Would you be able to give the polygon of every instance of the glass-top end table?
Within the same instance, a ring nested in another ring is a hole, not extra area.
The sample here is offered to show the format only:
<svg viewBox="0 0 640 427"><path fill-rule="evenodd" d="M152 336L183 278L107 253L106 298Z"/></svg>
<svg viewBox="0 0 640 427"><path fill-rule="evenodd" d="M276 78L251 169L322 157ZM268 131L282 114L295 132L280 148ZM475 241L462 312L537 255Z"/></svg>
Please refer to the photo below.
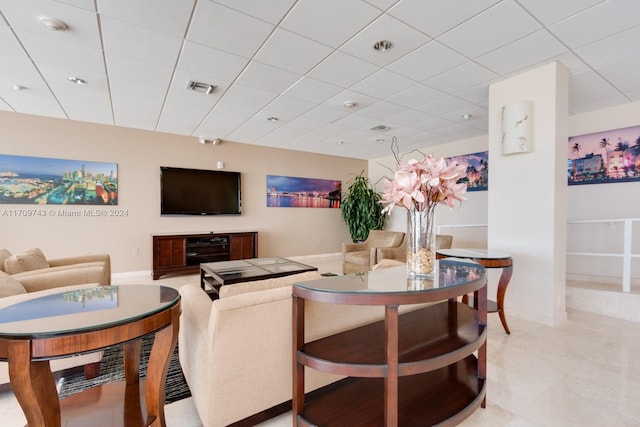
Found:
<svg viewBox="0 0 640 427"><path fill-rule="evenodd" d="M448 258L439 261L436 266L435 280L407 277L406 266L402 266L346 275L341 275L295 283L298 288L316 292L323 292L327 294L327 299L331 299L330 293L342 299L349 299L351 294L356 298L361 298L368 294L372 299L383 294L390 296L395 294L401 299L410 293L438 293L442 295L442 299L447 299L449 294L454 294L460 292L459 287L468 287L472 289L475 283L483 280L486 274L484 267L477 263L462 259Z"/></svg>
<svg viewBox="0 0 640 427"><path fill-rule="evenodd" d="M506 333L510 335L510 329L507 323L504 307L504 301L506 293L513 271L513 260L509 253L487 249L465 248L451 248L447 249L438 249L436 253L438 259L449 257L455 257L472 260L482 265L486 268L501 268L502 272L498 284L496 301L488 300L488 312L493 313L498 313L503 327ZM462 301L467 302L469 298L465 297Z"/></svg>
<svg viewBox="0 0 640 427"><path fill-rule="evenodd" d="M169 361L177 342L181 310L180 295L176 289L154 285L124 285L99 287L60 292L41 297L25 296L26 300L0 309L0 359L7 360L11 386L27 420L27 425L34 427L51 427L85 425L90 422L93 427L119 425L117 421L123 421L128 425L165 425L164 406L166 377ZM50 369L49 360L98 351L117 344L123 344L125 380L94 386L59 401L53 374ZM154 333L154 341L148 363L146 381L140 381L139 371L142 337Z"/></svg>

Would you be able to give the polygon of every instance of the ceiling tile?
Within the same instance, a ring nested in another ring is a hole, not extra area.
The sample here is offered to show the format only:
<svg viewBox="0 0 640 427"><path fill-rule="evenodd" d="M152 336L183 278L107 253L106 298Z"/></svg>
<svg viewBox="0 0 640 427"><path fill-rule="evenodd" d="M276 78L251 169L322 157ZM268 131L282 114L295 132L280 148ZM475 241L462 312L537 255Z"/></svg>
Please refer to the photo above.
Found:
<svg viewBox="0 0 640 427"><path fill-rule="evenodd" d="M476 58L476 62L482 65L498 74L505 76L539 63L550 59L567 52L566 47L559 42L545 30L540 30L530 35Z"/></svg>
<svg viewBox="0 0 640 427"><path fill-rule="evenodd" d="M398 105L383 101L379 101L371 105L366 107L357 112L357 114L368 117L381 120L386 119L393 115L398 114L405 110L404 108Z"/></svg>
<svg viewBox="0 0 640 427"><path fill-rule="evenodd" d="M390 102L410 108L414 108L445 96L446 94L438 90L422 84L416 84L402 91L396 93L386 98Z"/></svg>
<svg viewBox="0 0 640 427"><path fill-rule="evenodd" d="M298 0L271 0L267 1L261 0L244 0L240 1L236 0L215 0L215 2L226 6L230 8L251 16L268 22L275 25L282 20L282 19L297 1Z"/></svg>
<svg viewBox="0 0 640 427"><path fill-rule="evenodd" d="M169 0L97 0L98 10L101 16L108 16L136 25L169 35L180 37L184 37L187 29L194 6L196 0L183 0L179 1ZM147 13L152 9L155 13Z"/></svg>
<svg viewBox="0 0 640 427"><path fill-rule="evenodd" d="M389 10L389 14L434 38L473 17L502 0L449 0L445 1L439 0L404 0Z"/></svg>
<svg viewBox="0 0 640 427"><path fill-rule="evenodd" d="M263 63L301 74L305 74L319 63L331 53L333 49L306 38L285 30L277 29L271 35L255 56L255 60Z"/></svg>
<svg viewBox="0 0 640 427"><path fill-rule="evenodd" d="M104 47L107 52L112 52L131 57L141 60L163 65L171 66L175 66L182 43L182 39L137 26L109 17L102 17L101 22L103 33Z"/></svg>
<svg viewBox="0 0 640 427"><path fill-rule="evenodd" d="M407 54L430 40L427 36L405 25L396 19L388 15L383 15L342 46L339 50L379 66L384 66ZM384 52L376 51L373 47L375 43L382 40L390 41L393 45L392 48Z"/></svg>
<svg viewBox="0 0 640 427"><path fill-rule="evenodd" d="M303 77L282 94L285 96L316 103L322 103L333 96L341 92L342 88L307 77Z"/></svg>
<svg viewBox="0 0 640 427"><path fill-rule="evenodd" d="M281 27L326 45L336 48L344 43L369 24L382 13L379 10L363 2L358 1L328 0L314 1L298 2L292 10L281 23ZM328 21L332 25L327 25Z"/></svg>
<svg viewBox="0 0 640 427"><path fill-rule="evenodd" d="M446 73L427 80L423 83L443 91L456 92L473 87L483 83L487 83L498 76L494 73L479 65L472 62L468 62L451 70Z"/></svg>
<svg viewBox="0 0 640 427"><path fill-rule="evenodd" d="M346 88L377 71L379 67L352 56L339 51L335 51L308 73L308 76L338 86Z"/></svg>
<svg viewBox="0 0 640 427"><path fill-rule="evenodd" d="M358 111L377 102L378 99L359 93L350 90L346 90L339 93L333 97L326 100L323 104L327 106L339 109L347 108L350 113ZM343 104L346 102L355 102L354 107L347 107Z"/></svg>
<svg viewBox="0 0 640 427"><path fill-rule="evenodd" d="M228 81L234 81L247 64L249 60L243 57L225 52L220 50L195 43L185 40L178 63L178 68L184 71L198 73L203 75Z"/></svg>
<svg viewBox="0 0 640 427"><path fill-rule="evenodd" d="M313 108L316 104L310 102L292 98L284 96L278 96L265 107L266 108L278 114L286 114L292 116L296 116L301 114Z"/></svg>
<svg viewBox="0 0 640 427"><path fill-rule="evenodd" d="M243 86L254 88L276 93L281 93L291 86L302 77L300 74L293 73L254 61L252 61L238 78L236 82Z"/></svg>
<svg viewBox="0 0 640 427"><path fill-rule="evenodd" d="M425 104L417 108L418 111L434 116L442 117L449 112L462 110L473 107L471 106L473 105L459 98L452 96L447 96Z"/></svg>
<svg viewBox="0 0 640 427"><path fill-rule="evenodd" d="M640 56L640 26L632 29L628 30L589 44L575 50L576 54L580 56L582 59L595 67L606 66L619 61Z"/></svg>
<svg viewBox="0 0 640 427"><path fill-rule="evenodd" d="M637 26L638 22L637 18L640 14L640 3L636 0L608 0L577 14L549 27L552 32L564 43L570 47L576 48Z"/></svg>
<svg viewBox="0 0 640 427"><path fill-rule="evenodd" d="M107 68L110 78L110 82L117 80L124 80L151 88L151 87L164 89L165 93L170 84L174 69L172 67L143 61L111 52L106 53Z"/></svg>
<svg viewBox="0 0 640 427"><path fill-rule="evenodd" d="M344 109L339 109L328 107L324 105L319 105L304 113L300 116L301 118L314 121L318 123L318 127L321 125L327 124L346 116L350 113Z"/></svg>
<svg viewBox="0 0 640 427"><path fill-rule="evenodd" d="M545 25L550 25L563 19L570 17L570 16L585 10L597 4L602 3L607 0L564 0L560 1L554 0L518 0L521 5Z"/></svg>
<svg viewBox="0 0 640 427"><path fill-rule="evenodd" d="M402 91L416 84L414 81L395 73L382 68L381 70L377 72L351 87L353 91L358 92L377 98L382 99L386 97Z"/></svg>
<svg viewBox="0 0 640 427"><path fill-rule="evenodd" d="M409 54L386 66L386 68L400 74L408 77L417 81L422 81L448 70L469 60L460 54L436 41L431 41L417 49Z"/></svg>
<svg viewBox="0 0 640 427"><path fill-rule="evenodd" d="M113 93L111 100L113 106L115 123L117 126L141 128L154 131L161 112L162 103L151 97L129 96L127 94Z"/></svg>
<svg viewBox="0 0 640 427"><path fill-rule="evenodd" d="M255 54L269 34L273 31L274 25L268 23L210 1L198 1L196 11L187 34L187 39L196 42L247 58L251 58Z"/></svg>
<svg viewBox="0 0 640 427"><path fill-rule="evenodd" d="M505 0L439 37L440 42L470 58L475 58L534 32L542 27L536 21L511 0Z"/></svg>

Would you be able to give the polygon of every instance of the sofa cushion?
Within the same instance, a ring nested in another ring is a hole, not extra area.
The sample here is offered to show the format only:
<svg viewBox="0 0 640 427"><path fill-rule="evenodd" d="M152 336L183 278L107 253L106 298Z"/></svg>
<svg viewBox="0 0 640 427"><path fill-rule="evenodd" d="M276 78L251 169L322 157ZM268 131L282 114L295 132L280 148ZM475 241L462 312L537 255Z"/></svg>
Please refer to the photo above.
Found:
<svg viewBox="0 0 640 427"><path fill-rule="evenodd" d="M12 256L11 252L4 248L0 248L0 271L4 271L4 266L5 260L11 256Z"/></svg>
<svg viewBox="0 0 640 427"><path fill-rule="evenodd" d="M27 271L49 268L50 266L41 250L37 248L32 248L22 253L10 256L4 262L4 270L9 274L15 274Z"/></svg>
<svg viewBox="0 0 640 427"><path fill-rule="evenodd" d="M316 271L312 271L276 278L259 280L228 285L221 287L219 293L220 298L223 298L248 293L287 286L291 286L293 283L298 282L322 278L321 274Z"/></svg>
<svg viewBox="0 0 640 427"><path fill-rule="evenodd" d="M21 283L6 273L4 272L0 272L0 297L4 298L5 297L14 295L23 294L27 292Z"/></svg>

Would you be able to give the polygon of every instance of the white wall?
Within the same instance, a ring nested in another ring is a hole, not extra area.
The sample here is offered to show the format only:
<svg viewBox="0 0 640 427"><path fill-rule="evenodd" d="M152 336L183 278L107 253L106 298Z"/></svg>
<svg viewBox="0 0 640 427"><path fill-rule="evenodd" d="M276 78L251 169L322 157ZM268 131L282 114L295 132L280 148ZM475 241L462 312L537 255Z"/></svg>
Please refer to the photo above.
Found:
<svg viewBox="0 0 640 427"><path fill-rule="evenodd" d="M342 242L351 240L338 209L286 208L266 208L266 175L276 175L341 180L345 183L363 170L367 171L367 161L236 143L226 142L216 146L199 144L196 138L162 133L4 112L0 112L0 154L20 155L118 163L119 185L119 208L127 210L128 214L122 217L16 217L0 216L2 235L0 245L14 253L33 247L40 247L48 257L55 257L106 252L112 254L113 272L151 271L151 235L160 232L258 231L259 256L285 256L339 253ZM170 166L215 169L217 161L225 161L225 170L242 172L242 216L160 217L159 166ZM1 205L0 210L15 207L40 208L32 205Z"/></svg>

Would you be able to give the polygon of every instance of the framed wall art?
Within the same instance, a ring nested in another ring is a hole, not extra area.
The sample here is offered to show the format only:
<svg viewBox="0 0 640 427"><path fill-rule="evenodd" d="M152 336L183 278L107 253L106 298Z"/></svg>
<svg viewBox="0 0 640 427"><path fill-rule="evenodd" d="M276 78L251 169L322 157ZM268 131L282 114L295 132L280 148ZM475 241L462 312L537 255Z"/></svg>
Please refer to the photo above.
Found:
<svg viewBox="0 0 640 427"><path fill-rule="evenodd" d="M118 205L118 167L116 163L108 163L88 161L9 155L0 155L0 204L71 205Z"/></svg>
<svg viewBox="0 0 640 427"><path fill-rule="evenodd" d="M476 153L449 157L446 158L447 163L454 162L467 165L467 176L459 181L463 182L467 182L467 191L488 191L488 175L489 171L488 156L488 151Z"/></svg>
<svg viewBox="0 0 640 427"><path fill-rule="evenodd" d="M314 208L339 208L341 199L341 181L337 180L332 180L271 175L267 175L267 207L291 207Z"/></svg>

